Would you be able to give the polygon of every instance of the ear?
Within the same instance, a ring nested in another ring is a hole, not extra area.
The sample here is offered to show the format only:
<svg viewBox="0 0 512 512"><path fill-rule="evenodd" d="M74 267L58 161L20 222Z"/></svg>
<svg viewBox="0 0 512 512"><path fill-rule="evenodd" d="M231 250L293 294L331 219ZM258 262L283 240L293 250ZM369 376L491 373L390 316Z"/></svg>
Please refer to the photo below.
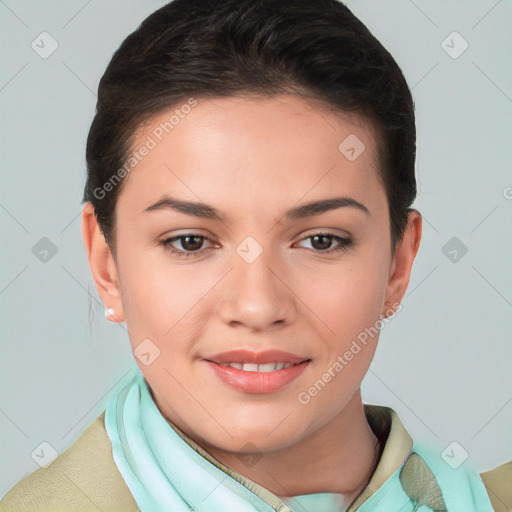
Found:
<svg viewBox="0 0 512 512"><path fill-rule="evenodd" d="M406 291L408 285L413 262L419 249L422 231L422 219L421 215L418 211L413 209L409 214L407 224L402 241L396 246L396 250L390 270L389 279L386 294L386 308L387 316L391 316L391 311L396 311Z"/></svg>
<svg viewBox="0 0 512 512"><path fill-rule="evenodd" d="M122 305L118 275L115 261L110 249L98 225L93 206L90 202L85 202L82 212L82 234L88 260L95 284L97 290L103 303L105 308L112 308L115 312L107 318L114 322L124 322L124 311Z"/></svg>

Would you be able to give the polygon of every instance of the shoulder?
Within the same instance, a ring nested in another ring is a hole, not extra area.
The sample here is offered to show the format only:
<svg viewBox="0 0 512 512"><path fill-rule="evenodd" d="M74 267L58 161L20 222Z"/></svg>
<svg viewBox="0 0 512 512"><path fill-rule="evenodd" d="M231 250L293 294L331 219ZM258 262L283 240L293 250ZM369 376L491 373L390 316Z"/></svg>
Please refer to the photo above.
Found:
<svg viewBox="0 0 512 512"><path fill-rule="evenodd" d="M490 500L495 512L512 512L512 461L509 461L491 470L481 473L480 476L483 481Z"/></svg>
<svg viewBox="0 0 512 512"><path fill-rule="evenodd" d="M76 511L118 510L125 512L140 511L116 466L112 456L112 448L104 424L105 411L92 422L82 434L47 467L37 469L15 485L0 502L0 512L17 512Z"/></svg>

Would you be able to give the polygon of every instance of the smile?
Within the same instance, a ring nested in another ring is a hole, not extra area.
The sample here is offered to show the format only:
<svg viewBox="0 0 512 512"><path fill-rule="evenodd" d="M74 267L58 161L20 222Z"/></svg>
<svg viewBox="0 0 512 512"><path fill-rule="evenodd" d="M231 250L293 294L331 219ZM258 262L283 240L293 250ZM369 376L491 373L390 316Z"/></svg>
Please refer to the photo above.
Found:
<svg viewBox="0 0 512 512"><path fill-rule="evenodd" d="M310 363L310 359L298 363L284 362L258 364L254 363L228 362L217 363L212 361L204 361L216 379L219 379L222 383L230 388L239 392L254 394L266 394L278 392L283 390L302 375Z"/></svg>

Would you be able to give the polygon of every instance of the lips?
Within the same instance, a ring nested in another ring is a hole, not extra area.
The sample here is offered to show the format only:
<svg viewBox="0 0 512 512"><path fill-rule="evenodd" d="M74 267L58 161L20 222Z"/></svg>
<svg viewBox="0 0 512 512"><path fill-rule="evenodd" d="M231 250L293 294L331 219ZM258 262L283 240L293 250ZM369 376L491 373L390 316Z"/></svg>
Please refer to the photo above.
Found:
<svg viewBox="0 0 512 512"><path fill-rule="evenodd" d="M258 394L268 394L283 390L294 381L299 378L306 369L311 359L295 354L278 350L271 350L260 352L255 352L241 349L216 354L204 359L211 372L226 385L240 392Z"/></svg>

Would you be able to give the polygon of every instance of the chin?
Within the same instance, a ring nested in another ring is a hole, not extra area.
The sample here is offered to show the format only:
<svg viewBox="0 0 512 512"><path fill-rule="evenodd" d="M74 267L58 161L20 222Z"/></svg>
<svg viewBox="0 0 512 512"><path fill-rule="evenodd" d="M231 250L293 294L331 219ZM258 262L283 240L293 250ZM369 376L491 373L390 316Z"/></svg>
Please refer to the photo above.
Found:
<svg viewBox="0 0 512 512"><path fill-rule="evenodd" d="M292 424L285 425L286 419L282 423L282 418L276 421L260 423L253 421L251 425L244 424L240 425L231 423L227 423L227 429L229 433L223 432L222 436L210 437L209 441L219 448L227 451L244 453L253 451L268 452L286 448L298 442L303 436L303 431Z"/></svg>

